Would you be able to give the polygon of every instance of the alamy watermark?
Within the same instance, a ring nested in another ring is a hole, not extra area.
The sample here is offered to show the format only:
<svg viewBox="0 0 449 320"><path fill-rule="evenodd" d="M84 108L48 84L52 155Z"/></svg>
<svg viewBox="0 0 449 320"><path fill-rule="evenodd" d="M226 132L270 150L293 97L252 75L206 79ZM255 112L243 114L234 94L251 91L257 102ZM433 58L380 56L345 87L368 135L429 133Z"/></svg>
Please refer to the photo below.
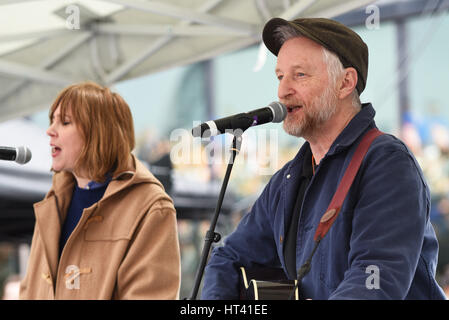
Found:
<svg viewBox="0 0 449 320"><path fill-rule="evenodd" d="M198 165L202 164L215 165L220 165L230 163L231 155L232 140L235 135L242 136L242 144L239 152L235 159L234 163L244 163L255 169L259 175L272 175L278 170L279 140L278 129L252 129L245 132L228 130L224 134L206 138L208 132L201 138L193 138L190 130L179 128L172 131L170 135L170 140L171 146L170 157L173 164L178 165ZM194 122L192 127L196 126L202 122Z"/></svg>
<svg viewBox="0 0 449 320"><path fill-rule="evenodd" d="M370 275L366 278L365 285L368 290L376 289L380 289L380 271L378 266L376 265L369 265L364 272Z"/></svg>
<svg viewBox="0 0 449 320"><path fill-rule="evenodd" d="M80 280L79 278L80 274L80 270L78 266L74 265L70 265L65 269L66 275L66 279L65 284L67 289L71 290L76 289L80 289Z"/></svg>
<svg viewBox="0 0 449 320"><path fill-rule="evenodd" d="M365 8L365 12L368 16L365 20L365 25L368 30L375 30L380 29L380 10L378 6L374 5L369 5Z"/></svg>
<svg viewBox="0 0 449 320"><path fill-rule="evenodd" d="M71 30L79 30L80 28L80 8L76 5L71 4L66 7L65 12L68 15L66 19L66 28L70 29Z"/></svg>

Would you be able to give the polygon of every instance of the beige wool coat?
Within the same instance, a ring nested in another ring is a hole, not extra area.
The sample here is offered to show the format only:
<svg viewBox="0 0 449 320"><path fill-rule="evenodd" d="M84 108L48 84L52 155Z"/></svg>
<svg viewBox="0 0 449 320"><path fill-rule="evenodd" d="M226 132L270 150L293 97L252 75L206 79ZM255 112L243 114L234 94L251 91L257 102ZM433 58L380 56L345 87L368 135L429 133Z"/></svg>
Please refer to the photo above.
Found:
<svg viewBox="0 0 449 320"><path fill-rule="evenodd" d="M77 226L73 231L59 258L59 241L61 228L70 203L75 180L72 174L64 172L54 174L52 187L44 199L34 205L36 221L26 276L20 284L20 299L179 299L180 277L180 254L175 210L172 200L165 192L160 182L134 156L130 156L129 170L115 175L109 184L102 199L84 211Z"/></svg>

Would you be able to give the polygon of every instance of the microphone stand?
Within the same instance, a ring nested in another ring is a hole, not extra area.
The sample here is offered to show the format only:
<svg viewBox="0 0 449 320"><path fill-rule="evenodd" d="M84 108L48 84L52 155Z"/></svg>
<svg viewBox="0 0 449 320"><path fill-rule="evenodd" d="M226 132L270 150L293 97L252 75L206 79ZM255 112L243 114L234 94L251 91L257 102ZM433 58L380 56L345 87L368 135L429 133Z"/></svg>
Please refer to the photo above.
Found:
<svg viewBox="0 0 449 320"><path fill-rule="evenodd" d="M227 167L224 179L222 185L214 215L211 222L210 227L206 234L205 239L205 244L203 248L200 264L196 274L194 286L191 295L190 300L196 300L199 289L204 271L209 255L211 247L213 242L219 242L221 238L220 234L215 232L215 228L217 223L222 204L230 176L234 162L236 156L240 151L242 140L241 134L236 134L235 132L234 136L231 148L230 147L231 155Z"/></svg>

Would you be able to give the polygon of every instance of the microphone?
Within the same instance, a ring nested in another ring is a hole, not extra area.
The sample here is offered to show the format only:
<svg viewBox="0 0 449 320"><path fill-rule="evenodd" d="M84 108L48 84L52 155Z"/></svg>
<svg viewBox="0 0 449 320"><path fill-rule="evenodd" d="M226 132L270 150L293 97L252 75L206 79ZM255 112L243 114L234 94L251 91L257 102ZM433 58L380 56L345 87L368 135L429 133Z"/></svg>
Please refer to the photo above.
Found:
<svg viewBox="0 0 449 320"><path fill-rule="evenodd" d="M30 161L32 154L30 150L26 147L25 146L15 147L4 147L0 146L0 160L15 161L15 162L20 164L24 164Z"/></svg>
<svg viewBox="0 0 449 320"><path fill-rule="evenodd" d="M258 109L245 113L241 113L231 116L212 121L208 121L192 129L192 135L195 137L209 137L225 133L225 130L235 130L239 129L244 131L250 127L272 122L277 123L281 122L285 119L287 112L285 105L279 102L272 102L267 107Z"/></svg>

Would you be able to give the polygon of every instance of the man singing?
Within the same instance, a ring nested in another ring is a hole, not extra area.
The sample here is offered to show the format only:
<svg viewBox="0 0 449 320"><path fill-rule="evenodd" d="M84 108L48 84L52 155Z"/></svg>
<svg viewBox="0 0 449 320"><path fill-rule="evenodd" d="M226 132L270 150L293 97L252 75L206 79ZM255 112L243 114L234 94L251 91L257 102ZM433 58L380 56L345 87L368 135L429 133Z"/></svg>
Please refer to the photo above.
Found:
<svg viewBox="0 0 449 320"><path fill-rule="evenodd" d="M358 145L367 132L376 127L374 119L375 111L370 103L361 104L359 97L366 85L368 64L368 47L354 31L339 23L329 19L315 18L298 19L291 21L275 18L264 25L263 40L268 49L277 56L276 75L279 81L278 99L287 106L288 112L283 129L289 134L306 140L295 157L273 176L261 195L233 233L225 241L224 246L214 249L206 269L202 299L239 299L239 267L281 267L289 279L296 279L301 268L310 256L315 246L314 235ZM444 294L435 279L438 250L438 243L429 219L430 199L429 190L419 165L404 143L388 133L375 138L369 148L332 226L320 242L311 260L310 269L303 277L300 286L300 297L304 299L445 299ZM368 280L373 269L377 272L378 282L371 286Z"/></svg>

